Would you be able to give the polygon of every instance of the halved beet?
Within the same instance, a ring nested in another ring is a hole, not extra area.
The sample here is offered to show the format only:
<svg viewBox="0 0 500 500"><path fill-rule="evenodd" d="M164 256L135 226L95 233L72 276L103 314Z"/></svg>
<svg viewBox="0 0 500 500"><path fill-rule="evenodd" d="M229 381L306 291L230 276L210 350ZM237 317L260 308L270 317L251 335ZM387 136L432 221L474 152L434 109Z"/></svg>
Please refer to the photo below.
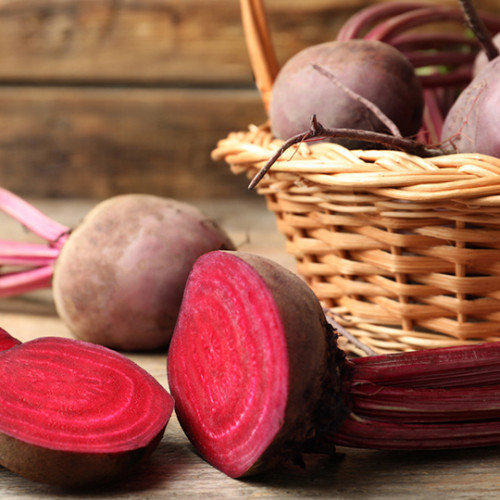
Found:
<svg viewBox="0 0 500 500"><path fill-rule="evenodd" d="M290 272L261 257L239 252L212 252L199 258L191 272L178 321L168 355L168 375L171 392L176 402L176 412L183 429L196 448L207 461L231 477L241 477L269 467L294 453L294 445L299 450L313 429L313 414L327 374L327 342L325 333L328 329L323 311L310 288Z"/></svg>
<svg viewBox="0 0 500 500"><path fill-rule="evenodd" d="M173 409L173 400L166 390L148 373L126 357L107 348L81 341L54 337L42 337L0 352L0 464L18 474L36 481L67 487L80 487L113 480L123 475L153 451L161 439Z"/></svg>

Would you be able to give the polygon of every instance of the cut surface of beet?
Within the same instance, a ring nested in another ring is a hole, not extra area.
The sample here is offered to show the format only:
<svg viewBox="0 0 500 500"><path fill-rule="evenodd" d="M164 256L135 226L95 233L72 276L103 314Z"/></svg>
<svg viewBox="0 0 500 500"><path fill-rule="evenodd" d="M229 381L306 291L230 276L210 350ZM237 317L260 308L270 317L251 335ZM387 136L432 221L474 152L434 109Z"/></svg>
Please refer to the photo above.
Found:
<svg viewBox="0 0 500 500"><path fill-rule="evenodd" d="M45 336L0 353L0 431L18 439L38 446L74 452L114 453L144 446L164 427L172 410L170 397L159 383L140 367L118 353L83 342Z"/></svg>
<svg viewBox="0 0 500 500"><path fill-rule="evenodd" d="M107 348L81 341L56 337L44 337L15 345L0 353L0 464L12 471L33 480L66 487L79 487L110 481L123 474L152 452L160 441L173 410L173 399L160 383L138 365L124 356Z"/></svg>
<svg viewBox="0 0 500 500"><path fill-rule="evenodd" d="M0 351L4 351L11 348L17 345L21 344L21 342L10 335L7 331L0 327Z"/></svg>
<svg viewBox="0 0 500 500"><path fill-rule="evenodd" d="M199 451L208 461L231 477L238 477L250 468L271 443L283 424L288 392L288 363L286 341L280 316L270 292L263 279L244 261L227 254L221 260L203 256L191 273L191 285L187 287L176 331L183 333L175 336L170 348L168 367L169 382L176 404L176 410L184 429ZM207 312L211 320L205 321Z"/></svg>

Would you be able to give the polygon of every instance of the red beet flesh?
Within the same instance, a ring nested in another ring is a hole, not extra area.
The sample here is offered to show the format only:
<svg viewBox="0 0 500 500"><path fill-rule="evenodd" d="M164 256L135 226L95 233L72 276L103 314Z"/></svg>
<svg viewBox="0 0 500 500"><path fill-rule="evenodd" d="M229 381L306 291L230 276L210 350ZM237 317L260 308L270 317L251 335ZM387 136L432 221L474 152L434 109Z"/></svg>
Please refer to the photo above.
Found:
<svg viewBox="0 0 500 500"><path fill-rule="evenodd" d="M120 477L153 451L159 442L173 410L173 400L166 390L149 374L127 358L109 349L81 341L51 337L45 337L14 346L0 353L0 463L10 470L33 480L68 487L81 487L109 481Z"/></svg>

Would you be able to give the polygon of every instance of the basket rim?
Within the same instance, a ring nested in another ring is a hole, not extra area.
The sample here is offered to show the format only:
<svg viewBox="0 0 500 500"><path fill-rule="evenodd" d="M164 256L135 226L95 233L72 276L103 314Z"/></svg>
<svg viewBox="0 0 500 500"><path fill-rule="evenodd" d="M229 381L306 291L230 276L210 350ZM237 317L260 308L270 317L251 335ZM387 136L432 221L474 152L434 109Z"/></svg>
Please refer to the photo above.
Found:
<svg viewBox="0 0 500 500"><path fill-rule="evenodd" d="M388 150L350 150L341 145L326 143L302 143L294 146L271 167L257 187L262 190L288 179L288 185L317 187L337 191L362 190L393 199L410 202L463 201L474 207L490 207L500 205L500 159L477 153L460 153L424 158L400 151ZM220 140L212 154L213 160L222 160L236 168L253 174L272 157L284 141L274 138L267 123L259 127L251 125L247 131L232 132L224 139ZM283 190L276 186L275 190Z"/></svg>

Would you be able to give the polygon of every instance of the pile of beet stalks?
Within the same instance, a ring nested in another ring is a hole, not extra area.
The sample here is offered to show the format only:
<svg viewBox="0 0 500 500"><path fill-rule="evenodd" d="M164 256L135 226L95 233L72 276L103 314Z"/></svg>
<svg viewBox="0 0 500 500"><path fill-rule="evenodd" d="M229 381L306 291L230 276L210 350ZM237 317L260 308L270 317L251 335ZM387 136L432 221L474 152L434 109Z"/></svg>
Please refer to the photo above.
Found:
<svg viewBox="0 0 500 500"><path fill-rule="evenodd" d="M385 449L424 449L461 448L500 444L500 343L493 342L485 344L462 346L360 358L346 361L343 393L347 395L350 411L339 428L331 437L339 445Z"/></svg>

